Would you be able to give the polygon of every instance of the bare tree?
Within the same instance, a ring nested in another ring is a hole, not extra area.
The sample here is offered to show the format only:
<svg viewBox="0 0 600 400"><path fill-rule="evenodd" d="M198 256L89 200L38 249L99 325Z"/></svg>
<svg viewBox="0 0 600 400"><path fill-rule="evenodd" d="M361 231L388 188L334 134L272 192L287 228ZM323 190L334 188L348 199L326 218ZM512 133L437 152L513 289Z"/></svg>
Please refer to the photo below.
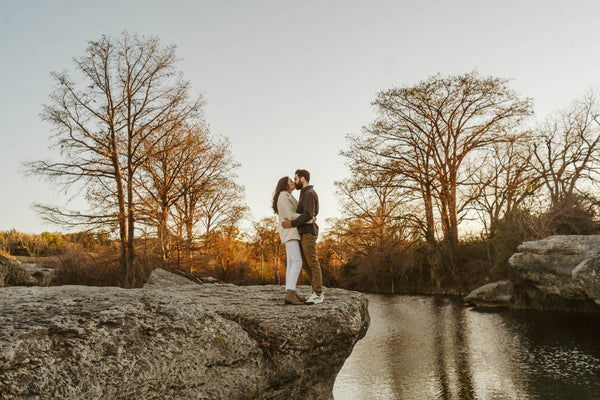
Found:
<svg viewBox="0 0 600 400"><path fill-rule="evenodd" d="M424 145L417 136L400 139L405 147L411 150L411 156L397 158L394 153L395 149L389 147L389 141L377 135L372 135L370 131L385 129L383 121L375 121L370 128L363 128L363 136L348 136L350 143L349 149L340 153L349 160L348 165L355 181L378 179L379 176L387 177L387 181L394 187L397 195L401 197L405 206L412 205L416 209L415 205L421 201L424 218L414 213L410 215L414 223L421 229L426 240L430 243L435 244L435 230L436 223L434 217L434 180L435 172L431 164L431 147ZM350 199L350 191L346 190L346 195Z"/></svg>
<svg viewBox="0 0 600 400"><path fill-rule="evenodd" d="M453 266L458 243L458 227L460 219L473 199L462 195L468 192L463 189L468 180L464 166L469 159L478 156L480 151L494 144L508 140L514 128L518 126L523 118L531 114L531 100L521 98L509 88L506 79L479 76L476 72L463 75L447 77L434 76L411 87L396 88L381 92L373 103L378 113L377 119L369 126L364 128L362 136L349 137L352 142L351 151L342 154L375 170L388 171L397 175L402 186L419 194L425 214L426 238L432 243L437 217L443 233L443 243L449 250L446 259L448 266Z"/></svg>
<svg viewBox="0 0 600 400"><path fill-rule="evenodd" d="M244 195L244 189L235 183L235 171L240 165L233 160L229 141L225 139L211 138L206 127L196 131L189 137L188 148L193 149L193 158L186 165L179 179L179 186L181 190L181 195L175 204L176 208L175 219L179 230L184 231L188 257L191 258L196 228L201 222L205 229L205 245L208 246L207 236L215 229L227 224L236 224L244 215L248 207L243 203Z"/></svg>
<svg viewBox="0 0 600 400"><path fill-rule="evenodd" d="M145 163L141 166L142 173L139 180L138 191L143 205L142 212L147 219L146 223L156 227L161 256L164 262L169 258L170 242L169 220L171 213L171 209L183 194L183 188L180 182L185 171L195 159L195 154L204 150L193 145L197 144L193 137L194 132L192 127L182 126L180 128L162 136L161 140L149 144L153 148L146 148L149 156Z"/></svg>
<svg viewBox="0 0 600 400"><path fill-rule="evenodd" d="M233 177L223 177L211 180L211 186L203 195L199 200L197 204L197 210L200 216L199 220L204 227L205 248L208 250L210 243L210 236L214 232L228 226L235 226L238 222L244 218L248 210L247 205L243 203L244 195L244 188L233 181Z"/></svg>
<svg viewBox="0 0 600 400"><path fill-rule="evenodd" d="M474 199L472 206L478 213L486 231L503 217L507 213L514 211L525 204L526 200L540 189L542 183L541 176L532 168L532 161L533 155L529 147L531 140L530 134L501 143L495 143L487 154L476 162L472 167L473 171L472 176L470 198Z"/></svg>
<svg viewBox="0 0 600 400"><path fill-rule="evenodd" d="M395 293L395 278L401 266L393 260L395 255L405 246L420 237L418 233L420 227L415 225L411 216L412 212L410 203L413 192L404 188L399 176L389 171L373 170L361 164L351 163L353 175L351 179L336 183L338 191L343 200L344 218L345 224L336 224L335 228L342 229L346 240L354 245L356 253L373 260L377 260L385 270L384 274L389 278L390 292Z"/></svg>
<svg viewBox="0 0 600 400"><path fill-rule="evenodd" d="M185 121L197 117L201 99L190 100L189 85L176 70L175 46L161 46L157 38L147 38L125 32L118 38L104 36L99 40L90 42L83 56L74 59L75 69L80 74L76 81L65 72L52 74L57 84L50 96L50 103L44 107L42 117L57 129L53 137L54 145L60 151L60 161L40 161L27 164L29 172L43 175L69 189L78 187L87 192L92 209L88 214L66 211L56 207L39 205L38 209L47 219L72 225L100 226L113 225L118 229L120 241L120 263L124 286L134 286L140 283L136 281L134 240L137 205L135 185L140 166L144 164L148 156L146 144L150 141L158 141Z"/></svg>
<svg viewBox="0 0 600 400"><path fill-rule="evenodd" d="M282 265L281 256L284 252L281 251L283 246L280 240L278 230L278 222L277 217L274 216L270 217L266 217L253 223L255 232L254 239L254 245L260 250L261 279L263 279L265 266L265 260L269 266L270 265L274 280L275 283L279 284L281 280L280 267Z"/></svg>
<svg viewBox="0 0 600 400"><path fill-rule="evenodd" d="M387 171L372 171L363 169L360 165L355 165L352 178L345 181L336 182L338 193L342 198L342 203L345 220L360 220L364 222L363 228L361 229L370 242L370 247L393 243L397 244L406 240L413 227L409 218L410 208L410 196L396 181L397 176Z"/></svg>
<svg viewBox="0 0 600 400"><path fill-rule="evenodd" d="M539 128L536 140L530 142L533 155L532 166L541 178L550 200L551 207L556 207L580 190L583 183L594 184L600 170L600 109L596 93L590 89L586 94L577 99L567 108L548 120Z"/></svg>

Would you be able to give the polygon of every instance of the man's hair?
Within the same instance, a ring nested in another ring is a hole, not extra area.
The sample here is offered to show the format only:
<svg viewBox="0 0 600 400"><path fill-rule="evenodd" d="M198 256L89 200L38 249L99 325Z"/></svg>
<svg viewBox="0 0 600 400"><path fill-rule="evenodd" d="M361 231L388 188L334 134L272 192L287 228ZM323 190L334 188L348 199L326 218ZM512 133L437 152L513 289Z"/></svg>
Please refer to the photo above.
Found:
<svg viewBox="0 0 600 400"><path fill-rule="evenodd" d="M310 175L309 171L303 169L299 169L295 171L295 173L299 178L304 177L307 183L310 182Z"/></svg>

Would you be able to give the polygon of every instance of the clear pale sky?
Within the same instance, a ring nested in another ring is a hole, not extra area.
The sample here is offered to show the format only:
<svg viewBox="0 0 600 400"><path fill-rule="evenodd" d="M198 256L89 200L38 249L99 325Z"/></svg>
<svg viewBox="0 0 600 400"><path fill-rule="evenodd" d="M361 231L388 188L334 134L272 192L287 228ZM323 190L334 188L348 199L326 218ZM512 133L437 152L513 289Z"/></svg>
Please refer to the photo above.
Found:
<svg viewBox="0 0 600 400"><path fill-rule="evenodd" d="M64 229L44 224L30 207L33 202L64 204L65 197L37 178L23 178L21 162L51 157L48 148L50 129L38 116L52 88L51 71L73 70L71 58L82 54L88 41L99 38L102 34L119 35L122 30L160 37L163 44L176 44L180 70L191 83L194 93L205 95L205 116L213 132L230 138L236 160L241 163L239 182L246 186L246 199L255 220L271 214L270 203L276 180L302 167L309 170L321 203L320 221L340 215L333 182L349 176L339 152L346 146L345 134L356 133L373 119L371 104L378 91L400 85L415 84L433 74L459 74L475 70L482 74L513 79L512 87L524 96L533 98L539 119L572 100L590 86L600 87L600 1L578 1L455 1L451 0L391 1L290 1L284 0L262 1L46 1L0 0L0 178L4 189L0 201L0 230L12 229L34 233ZM73 208L83 204L76 199Z"/></svg>

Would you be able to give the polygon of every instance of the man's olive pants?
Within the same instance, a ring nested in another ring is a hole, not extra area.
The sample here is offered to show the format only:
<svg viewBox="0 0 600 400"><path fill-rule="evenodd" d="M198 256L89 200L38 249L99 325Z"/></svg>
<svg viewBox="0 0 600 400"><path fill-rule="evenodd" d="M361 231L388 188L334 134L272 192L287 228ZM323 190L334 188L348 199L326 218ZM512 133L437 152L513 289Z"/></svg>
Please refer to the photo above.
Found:
<svg viewBox="0 0 600 400"><path fill-rule="evenodd" d="M317 239L316 235L309 233L301 234L301 244L302 266L312 287L312 290L318 295L322 295L322 274L320 264L317 257L317 247L316 243Z"/></svg>

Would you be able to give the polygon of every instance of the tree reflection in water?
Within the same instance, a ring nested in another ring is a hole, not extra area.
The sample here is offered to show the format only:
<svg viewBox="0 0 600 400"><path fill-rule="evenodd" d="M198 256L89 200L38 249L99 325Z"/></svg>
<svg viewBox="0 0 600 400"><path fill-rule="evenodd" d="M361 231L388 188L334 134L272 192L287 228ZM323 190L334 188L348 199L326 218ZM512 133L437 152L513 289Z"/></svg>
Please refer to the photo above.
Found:
<svg viewBox="0 0 600 400"><path fill-rule="evenodd" d="M335 400L406 399L459 399L499 399L600 399L600 344L596 334L600 329L600 316L562 316L545 313L479 312L463 307L460 300L445 297L368 295L370 304L371 325L367 334L357 345L338 375L334 388Z"/></svg>
<svg viewBox="0 0 600 400"><path fill-rule="evenodd" d="M434 324L434 348L436 363L436 372L438 377L440 389L438 393L438 398L443 400L455 398L469 400L475 398L474 393L469 353L468 338L468 332L465 328L465 322L464 309L448 303L447 299L439 296L434 296L432 304L432 311L435 315Z"/></svg>

